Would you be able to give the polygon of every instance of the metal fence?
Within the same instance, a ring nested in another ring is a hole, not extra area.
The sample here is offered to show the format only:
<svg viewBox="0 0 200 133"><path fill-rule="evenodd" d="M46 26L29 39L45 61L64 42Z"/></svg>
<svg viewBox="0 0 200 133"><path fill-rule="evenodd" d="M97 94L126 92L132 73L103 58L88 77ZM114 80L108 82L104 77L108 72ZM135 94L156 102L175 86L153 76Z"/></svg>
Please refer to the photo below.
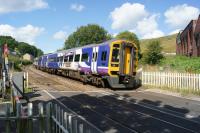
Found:
<svg viewBox="0 0 200 133"><path fill-rule="evenodd" d="M0 103L0 106L2 110L0 110L0 132L13 133L68 133L102 133L102 131L97 128L82 117L76 114L70 110L69 109L64 111L64 109L60 106L58 104L49 102L44 105L41 103L38 104L38 107L33 106L33 104L29 102L28 104L22 105L19 98L25 98L24 92L24 88L28 88L28 73L16 73L16 74L12 76L11 74L10 78L11 92L11 99L9 102L5 103L5 102L1 105Z"/></svg>
<svg viewBox="0 0 200 133"><path fill-rule="evenodd" d="M29 102L27 107L22 107L21 103L17 103L16 107L16 111L15 115L11 114L10 111L10 106L7 107L6 112L7 112L5 116L0 116L0 122L4 128L5 129L0 128L0 131L8 133L12 132L21 133L36 133L34 132L43 133L102 133L102 131L100 130L80 116L77 115L69 112L65 112L59 105L50 103L46 104L44 107L42 103L38 104L37 114L33 114L33 104Z"/></svg>
<svg viewBox="0 0 200 133"><path fill-rule="evenodd" d="M166 87L170 88L185 89L189 89L195 91L200 91L200 74L181 73L161 72L144 72L143 70L142 75L142 84L144 85L148 85L158 87Z"/></svg>

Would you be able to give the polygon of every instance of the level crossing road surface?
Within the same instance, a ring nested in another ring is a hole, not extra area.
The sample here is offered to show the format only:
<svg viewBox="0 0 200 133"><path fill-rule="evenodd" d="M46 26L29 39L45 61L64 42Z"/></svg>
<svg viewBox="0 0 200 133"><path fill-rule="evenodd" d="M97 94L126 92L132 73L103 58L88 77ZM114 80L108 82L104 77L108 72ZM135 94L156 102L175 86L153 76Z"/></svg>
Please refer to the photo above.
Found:
<svg viewBox="0 0 200 133"><path fill-rule="evenodd" d="M134 132L157 133L196 133L200 132L200 102L182 98L161 94L150 92L140 89L139 91L135 90L125 90L127 91L120 90L114 91L109 89L99 88L87 85L85 87L82 83L68 79L55 75L51 75L47 73L41 72L33 68L29 68L25 71L28 71L30 75L30 83L32 87L35 87L35 92L30 95L30 100L35 104L39 102L54 102L58 104L65 110L70 110L79 115L80 115L88 121L104 132L111 133L128 133Z"/></svg>

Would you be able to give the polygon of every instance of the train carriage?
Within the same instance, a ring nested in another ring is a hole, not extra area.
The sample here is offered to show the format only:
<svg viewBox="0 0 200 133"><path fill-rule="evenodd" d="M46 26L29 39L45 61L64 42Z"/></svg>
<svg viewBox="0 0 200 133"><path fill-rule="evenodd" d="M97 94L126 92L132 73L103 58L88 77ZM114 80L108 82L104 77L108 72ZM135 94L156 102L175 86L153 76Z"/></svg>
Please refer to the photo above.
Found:
<svg viewBox="0 0 200 133"><path fill-rule="evenodd" d="M41 67L46 69L52 73L60 73L63 75L73 78L79 79L85 83L89 82L98 86L104 86L107 82L111 88L131 88L136 85L136 81L135 76L138 63L138 56L137 58L138 51L136 46L134 43L124 40L111 40L98 44L94 44L88 45L81 47L61 51L45 55L39 58L37 64ZM48 65L43 65L46 63Z"/></svg>

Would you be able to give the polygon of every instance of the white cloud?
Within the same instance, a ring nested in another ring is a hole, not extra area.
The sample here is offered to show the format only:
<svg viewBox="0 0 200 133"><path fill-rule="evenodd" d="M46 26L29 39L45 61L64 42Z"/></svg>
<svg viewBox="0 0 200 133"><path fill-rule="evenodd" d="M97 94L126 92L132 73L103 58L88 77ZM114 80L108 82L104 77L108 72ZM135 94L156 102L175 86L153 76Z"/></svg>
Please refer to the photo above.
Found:
<svg viewBox="0 0 200 133"><path fill-rule="evenodd" d="M145 8L144 5L137 3L134 4L126 3L124 4L120 7L113 9L115 10L110 13L113 23L112 21L112 29L125 29L132 28L136 25L138 21L147 16L148 16L148 12L146 12L144 8Z"/></svg>
<svg viewBox="0 0 200 133"><path fill-rule="evenodd" d="M53 36L54 39L59 39L63 40L67 38L67 33L61 30L61 31L56 32Z"/></svg>
<svg viewBox="0 0 200 133"><path fill-rule="evenodd" d="M172 31L167 35L171 35L179 33L181 29L177 29Z"/></svg>
<svg viewBox="0 0 200 133"><path fill-rule="evenodd" d="M12 12L25 11L31 11L33 10L46 8L48 7L48 3L47 3L43 0L11 0L13 1L9 0L0 0L0 12L1 14L6 13Z"/></svg>
<svg viewBox="0 0 200 133"><path fill-rule="evenodd" d="M85 6L80 4L71 4L70 9L75 11L80 12L85 8Z"/></svg>
<svg viewBox="0 0 200 133"><path fill-rule="evenodd" d="M165 22L171 26L171 27L178 28L183 28L193 19L197 19L198 15L199 15L200 11L198 8L191 6L190 6L186 4L182 4L184 5L179 5L171 7L167 10L166 11L164 14L166 18Z"/></svg>
<svg viewBox="0 0 200 133"><path fill-rule="evenodd" d="M158 17L158 15L155 15L154 13L154 15L147 17L137 23L137 27L136 28L139 33L140 34L141 34L143 39L150 38L154 38L164 36L164 33L160 30L158 29L158 25L156 20Z"/></svg>
<svg viewBox="0 0 200 133"><path fill-rule="evenodd" d="M134 4L128 3L126 3L115 9L110 13L110 16L112 20L112 26L111 24L112 29L116 30L120 30L120 31L124 30L128 30L134 32L142 38L153 38L162 36L165 34L160 30L158 29L157 18L158 20L159 16L158 14L152 14L145 9L145 6L139 3L132 3Z"/></svg>
<svg viewBox="0 0 200 133"><path fill-rule="evenodd" d="M10 25L5 24L1 24L0 27L0 35L12 36L13 37L17 39L15 40L22 41L26 42L32 44L36 43L34 42L37 36L39 36L44 30L44 28L39 27L35 27L31 25L30 24L22 27L14 27Z"/></svg>

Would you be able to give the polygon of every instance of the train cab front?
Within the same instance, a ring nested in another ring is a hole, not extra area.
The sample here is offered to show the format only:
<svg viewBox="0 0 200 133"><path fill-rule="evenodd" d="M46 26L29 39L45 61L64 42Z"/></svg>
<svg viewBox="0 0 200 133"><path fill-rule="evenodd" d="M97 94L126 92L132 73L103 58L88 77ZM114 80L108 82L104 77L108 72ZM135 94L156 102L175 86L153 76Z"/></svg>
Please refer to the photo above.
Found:
<svg viewBox="0 0 200 133"><path fill-rule="evenodd" d="M132 43L124 40L120 40L112 42L110 50L109 69L109 75L107 78L107 80L109 84L112 88L132 88L136 86L137 82L135 79L137 66L138 64L138 59L137 55L138 51L136 46Z"/></svg>

